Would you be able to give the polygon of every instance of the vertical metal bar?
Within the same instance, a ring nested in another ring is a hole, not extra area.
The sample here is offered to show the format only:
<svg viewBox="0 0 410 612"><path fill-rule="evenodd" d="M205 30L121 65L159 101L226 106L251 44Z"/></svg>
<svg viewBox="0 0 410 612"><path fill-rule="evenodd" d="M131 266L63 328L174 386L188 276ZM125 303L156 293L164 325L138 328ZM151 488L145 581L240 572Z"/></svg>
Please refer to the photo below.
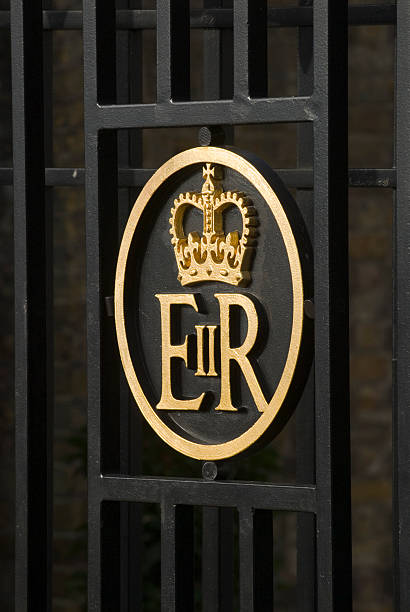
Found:
<svg viewBox="0 0 410 612"><path fill-rule="evenodd" d="M120 612L141 609L142 605L142 516L140 504L130 504L126 502L120 502ZM117 36L117 103L133 103L142 101L142 32L118 31ZM121 367L119 384L120 388L120 442L120 473L137 475L141 468L141 425L139 413L131 394L124 374ZM118 133L118 163L120 168L142 167L142 136L139 130L123 130ZM120 189L118 196L119 242L120 242L133 202L136 198L135 189ZM117 9L141 9L141 0L117 0Z"/></svg>
<svg viewBox="0 0 410 612"><path fill-rule="evenodd" d="M233 542L234 508L224 508L204 507L202 516L202 612L233 612L234 564Z"/></svg>
<svg viewBox="0 0 410 612"><path fill-rule="evenodd" d="M316 608L316 520L315 514L298 513L297 518L297 591L298 611L303 612L314 612ZM315 481L314 464L315 438L314 425L315 420L314 413L314 374L312 370L307 383L303 395L298 407L296 427L297 477L300 483L311 483ZM312 201L311 194L306 193L306 197L302 197L298 194L298 202Z"/></svg>
<svg viewBox="0 0 410 612"><path fill-rule="evenodd" d="M88 129L87 110L85 111L86 151L85 157L86 173L86 230L87 252L87 337L88 363L88 521L88 612L101 612L101 567L100 563L101 545L101 528L98 480L101 471L100 466L101 436L100 418L101 410L100 406L101 398L100 363L100 304L99 285L100 271L99 261L100 257L99 248L98 207L97 177L98 173L98 141L97 134ZM90 73L92 69L87 67L87 59L85 54L85 74ZM86 83L86 97L88 87Z"/></svg>
<svg viewBox="0 0 410 612"><path fill-rule="evenodd" d="M255 612L272 612L274 608L274 591L273 587L274 567L274 545L273 522L273 513L269 510L255 510L254 517L254 566Z"/></svg>
<svg viewBox="0 0 410 612"><path fill-rule="evenodd" d="M161 612L192 612L194 608L194 578L193 571L194 539L193 506L178 506L164 501L161 511Z"/></svg>
<svg viewBox="0 0 410 612"><path fill-rule="evenodd" d="M249 85L249 97L266 97L268 92L267 37L267 4L266 0L252 0L248 5L248 63Z"/></svg>
<svg viewBox="0 0 410 612"><path fill-rule="evenodd" d="M245 507L239 509L239 578L240 592L239 596L240 606L240 612L255 612L254 603L254 553L253 530L253 508Z"/></svg>
<svg viewBox="0 0 410 612"><path fill-rule="evenodd" d="M98 185L94 185L98 195L98 211L100 268L99 287L93 287L100 295L99 305L103 304L103 297L113 295L116 256L118 247L117 235L113 228L118 227L117 184L117 136L115 132L101 131L98 136ZM113 350L116 340L113 319L106 316L104 311L100 309L100 349L99 360L94 354L95 366L99 365L101 394L100 398L101 438L101 472L118 472L120 462L120 420L112 405L118 405L119 396L120 365L117 354ZM105 588L106 595L100 608L109 611L117 608L119 597L120 565L118 561L117 548L120 537L120 521L113 521L110 531L103 530L104 541L104 555L101 562L105 568L111 567L105 572L112 584L110 589ZM99 479L99 475L94 474L95 479Z"/></svg>
<svg viewBox="0 0 410 612"><path fill-rule="evenodd" d="M171 504L163 504L161 510L161 612L175 612L176 608L176 587L175 550L175 542L176 538L175 531L175 506Z"/></svg>
<svg viewBox="0 0 410 612"><path fill-rule="evenodd" d="M48 372L47 388L48 416L47 431L49 466L49 489L50 525L48 526L50 542L49 562L50 568L50 598L52 602L53 582L53 522L54 498L54 476L53 472L54 460L53 452L54 448L54 421L55 401L54 378L54 281L54 222L53 191L52 187L46 187L44 200L45 212L46 267L47 305L46 317L48 332L47 346ZM53 31L43 33L43 93L44 141L44 163L46 167L54 167L53 141ZM49 7L51 0L43 0L43 10Z"/></svg>
<svg viewBox="0 0 410 612"><path fill-rule="evenodd" d="M297 590L298 610L305 612L313 612L316 608L316 573L315 516L311 514L299 513L297 517ZM315 426L314 395L314 372L313 367L296 413L296 454L298 483L315 483ZM298 34L298 95L311 95L313 88L313 27L300 27ZM298 168L313 168L313 135L312 124L298 124ZM314 202L312 189L297 191L297 200L313 243L313 218ZM312 0L299 0L299 6L312 6Z"/></svg>
<svg viewBox="0 0 410 612"><path fill-rule="evenodd" d="M248 507L240 508L239 523L240 587L240 612L271 612L274 607L273 572L273 521L272 510L255 510Z"/></svg>
<svg viewBox="0 0 410 612"><path fill-rule="evenodd" d="M249 507L241 507L239 511L239 600L241 612L267 612L273 610L273 548L272 515L271 511L257 511ZM265 546L262 541L262 528L267 529ZM267 516L270 516L270 526L268 527ZM263 575L256 576L257 571ZM262 585L263 578L267 583ZM266 566L262 569L264 562ZM261 556L257 560L257 555Z"/></svg>
<svg viewBox="0 0 410 612"><path fill-rule="evenodd" d="M96 64L94 68L96 72L96 100L101 103L115 103L116 97L116 47L115 43L116 5L115 0L108 0L102 4L95 2L95 30ZM85 4L90 1L92 0L84 0Z"/></svg>
<svg viewBox="0 0 410 612"><path fill-rule="evenodd" d="M100 509L101 533L100 551L98 555L101 559L100 569L101 573L101 612L110 612L121 609L121 587L120 572L121 562L120 558L121 554L121 541L119 536L120 516L121 504L116 501L102 502Z"/></svg>
<svg viewBox="0 0 410 612"><path fill-rule="evenodd" d="M233 545L233 532L234 510L230 508L203 507L202 514L202 612L233 612L233 586L234 575ZM204 98L208 100L230 98L233 91L233 32L229 30L204 30ZM204 0L204 8L232 8L232 0ZM228 142L233 142L233 129L229 126L225 126L225 137Z"/></svg>
<svg viewBox="0 0 410 612"><path fill-rule="evenodd" d="M233 32L234 42L234 98L247 98L249 95L248 57L248 50L249 44L248 33L248 0L234 0L234 5L233 22L234 28Z"/></svg>
<svg viewBox="0 0 410 612"><path fill-rule="evenodd" d="M124 104L131 103L142 103L142 39L141 32L119 31L117 35L117 95L118 103ZM135 421L136 408L131 396L128 384L121 368L121 399L120 436L120 467L121 473L130 473L135 475L140 467L139 448L135 454L133 451L134 447L139 445L139 437L135 440L135 432L140 429ZM119 168L142 168L142 135L140 130L123 130L118 133L118 162ZM123 232L131 209L137 195L137 189L124 188L119 190L118 201L119 231L119 242L121 241ZM117 0L118 8L141 8L141 0Z"/></svg>
<svg viewBox="0 0 410 612"><path fill-rule="evenodd" d="M107 319L103 310L104 297L113 294L115 259L114 254L117 248L117 234L111 230L117 226L117 182L116 133L99 132L96 119L97 101L115 101L116 95L115 61L116 57L115 38L115 4L113 0L98 4L93 0L85 0L83 9L85 124L85 157L87 285L88 404L88 459L89 523L88 612L99 612L104 609L118 609L119 569L113 548L111 572L106 570L111 556L108 541L101 545L101 524L99 485L101 470L119 469L119 423L108 404L118 398L119 364L112 350L115 341L112 321ZM101 594L101 565L112 582L112 591L105 589L106 599L102 603ZM116 538L110 539L119 541L119 524L112 527L117 530ZM101 435L110 430L110 436L105 435L102 444ZM101 560L101 548L106 558Z"/></svg>
<svg viewBox="0 0 410 612"><path fill-rule="evenodd" d="M51 428L52 400L50 389L51 374L50 370L52 333L50 315L52 299L47 281L47 258L48 246L47 215L45 203L45 150L44 139L42 2L38 0L15 0L10 6L12 52L14 201L15 273L15 357L16 379L16 483L15 602L16 610L51 610L51 539L52 517L51 452Z"/></svg>
<svg viewBox="0 0 410 612"><path fill-rule="evenodd" d="M219 30L217 29L206 29L203 34L204 38L204 98L208 100L227 99L232 98L233 92L233 31L228 29ZM204 0L204 9L221 8L232 8L232 0Z"/></svg>
<svg viewBox="0 0 410 612"><path fill-rule="evenodd" d="M190 96L190 11L189 0L163 0L157 3L157 102L188 100Z"/></svg>
<svg viewBox="0 0 410 612"><path fill-rule="evenodd" d="M50 168L54 167L53 154L53 30L43 32L43 57L44 63L43 67L44 89L44 118L45 140L45 161L46 167ZM52 0L43 0L43 9L52 9ZM48 197L51 210L52 198L52 190L48 189ZM49 266L50 272L52 277L52 266ZM50 245L52 245L52 236L50 240ZM50 214L50 221L52 221L52 215Z"/></svg>
<svg viewBox="0 0 410 612"><path fill-rule="evenodd" d="M410 110L408 94L410 79L410 59L409 52L410 30L410 4L405 0L397 0L396 51L396 154L397 182L394 227L394 304L393 373L393 456L394 466L393 483L394 487L393 508L394 582L395 612L404 612L410 608L410 517L409 513L410 501L410 379L409 375L410 367L409 347L410 343L410 293L409 288L410 248Z"/></svg>
<svg viewBox="0 0 410 612"><path fill-rule="evenodd" d="M266 0L234 0L234 98L263 97L267 95L267 7Z"/></svg>
<svg viewBox="0 0 410 612"><path fill-rule="evenodd" d="M347 1L315 0L314 7L314 94L317 112L314 128L315 149L314 196L315 200L314 223L315 341L316 447L317 518L317 604L320 611L346 612L351 610L351 539L350 472L348 345L348 270L347 193Z"/></svg>

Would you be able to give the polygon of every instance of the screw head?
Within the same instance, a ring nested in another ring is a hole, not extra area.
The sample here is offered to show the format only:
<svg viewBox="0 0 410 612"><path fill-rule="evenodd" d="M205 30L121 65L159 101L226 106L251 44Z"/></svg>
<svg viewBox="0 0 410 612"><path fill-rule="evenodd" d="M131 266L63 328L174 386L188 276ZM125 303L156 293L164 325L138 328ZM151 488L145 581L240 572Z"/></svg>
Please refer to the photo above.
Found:
<svg viewBox="0 0 410 612"><path fill-rule="evenodd" d="M214 462L208 461L207 461L203 463L202 470L202 474L204 479L207 480L215 480L218 474L218 470L217 466Z"/></svg>

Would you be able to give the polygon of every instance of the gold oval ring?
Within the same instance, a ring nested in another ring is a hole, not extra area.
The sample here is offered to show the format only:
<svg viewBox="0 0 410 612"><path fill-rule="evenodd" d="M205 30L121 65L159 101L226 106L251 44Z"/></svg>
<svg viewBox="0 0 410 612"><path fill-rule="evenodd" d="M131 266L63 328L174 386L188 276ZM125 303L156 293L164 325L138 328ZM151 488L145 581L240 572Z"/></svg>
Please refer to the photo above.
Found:
<svg viewBox="0 0 410 612"><path fill-rule="evenodd" d="M115 322L121 361L131 390L136 402L147 421L160 437L174 449L190 457L202 460L219 460L233 456L247 449L261 437L273 422L285 399L295 372L302 340L304 292L301 265L296 241L288 219L282 206L272 187L260 172L245 158L233 151L216 147L198 147L178 153L161 166L148 181L143 188L133 207L124 232L118 258L115 283ZM187 440L170 429L158 416L146 397L134 369L128 345L124 314L124 287L127 259L133 236L143 212L158 188L172 175L183 168L195 164L208 162L219 164L234 169L252 183L269 206L279 227L287 252L291 274L293 294L293 319L288 353L279 383L267 408L250 428L236 438L219 444L202 444Z"/></svg>

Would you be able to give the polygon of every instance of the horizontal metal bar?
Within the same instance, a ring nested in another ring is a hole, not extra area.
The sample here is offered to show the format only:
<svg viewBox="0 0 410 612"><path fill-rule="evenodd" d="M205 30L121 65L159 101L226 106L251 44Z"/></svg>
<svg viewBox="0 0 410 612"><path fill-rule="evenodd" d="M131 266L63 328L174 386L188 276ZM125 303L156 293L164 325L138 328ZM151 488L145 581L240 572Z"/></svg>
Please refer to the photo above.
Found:
<svg viewBox="0 0 410 612"><path fill-rule="evenodd" d="M394 25L396 21L396 9L395 4L387 3L379 5L358 5L349 7L349 25ZM268 27L285 27L312 26L312 7L289 7L287 8L272 8L268 10ZM191 11L190 27L194 29L229 29L233 27L232 13L231 9L205 9ZM82 30L82 10L44 10L43 15L43 29L48 30ZM156 10L117 10L117 28L123 30L156 29ZM10 25L9 11L0 11L0 29L7 29Z"/></svg>
<svg viewBox="0 0 410 612"><path fill-rule="evenodd" d="M46 176L46 186L50 187L67 186L79 186L84 185L85 179L85 173L83 168L46 168L45 172Z"/></svg>
<svg viewBox="0 0 410 612"><path fill-rule="evenodd" d="M191 479L158 478L150 477L126 477L114 475L102 476L99 484L101 500L110 500L159 503L166 498L168 503L204 506L231 507L239 507L246 498L253 508L281 510L316 513L316 490L314 486L288 485L280 485L252 482L210 481Z"/></svg>
<svg viewBox="0 0 410 612"><path fill-rule="evenodd" d="M393 3L385 3L387 4L373 5L372 4L351 6L348 9L348 19L349 25L395 25L396 21L396 5Z"/></svg>
<svg viewBox="0 0 410 612"><path fill-rule="evenodd" d="M387 169L383 168L353 168L349 170L349 187L372 187L395 188L396 184L396 172L395 168L391 168ZM313 189L313 171L310 169L301 169L280 169L276 170L281 179L287 187L301 189Z"/></svg>
<svg viewBox="0 0 410 612"><path fill-rule="evenodd" d="M316 114L310 97L284 97L282 98L252 99L240 98L232 100L219 100L194 102L166 102L159 104L115 105L97 106L95 120L95 129L123 129L140 128L198 126L204 125L237 124L306 122L315 120Z"/></svg>
<svg viewBox="0 0 410 612"><path fill-rule="evenodd" d="M46 186L51 187L62 187L66 186L71 187L84 185L85 179L85 175L84 168L46 168ZM151 177L155 173L155 169L131 168L119 169L118 182L118 187L139 187L144 185ZM12 176L12 169L0 169L0 185L9 183L3 183L3 170L5 180Z"/></svg>
<svg viewBox="0 0 410 612"><path fill-rule="evenodd" d="M386 169L369 169L362 168L358 169L349 169L349 187L371 187L396 188L396 168Z"/></svg>
<svg viewBox="0 0 410 612"><path fill-rule="evenodd" d="M369 187L396 188L396 172L395 168L387 169L374 169L357 168L349 170L349 187ZM84 168L46 168L46 183L48 187L80 186L84 185ZM309 189L313 187L313 172L309 169L278 169L277 172L283 182L290 188ZM143 186L151 177L155 171L154 169L122 168L119 171L119 178L118 183L120 187L136 187ZM11 185L13 178L13 168L0 168L0 185Z"/></svg>
<svg viewBox="0 0 410 612"><path fill-rule="evenodd" d="M46 177L45 182L46 186L51 187L70 187L83 186L85 181L85 175L84 168L47 168L45 172ZM120 187L134 187L143 186L156 171L152 169L130 169L126 168L119 170L119 181L118 183ZM13 168L0 168L0 185L11 185L13 180Z"/></svg>

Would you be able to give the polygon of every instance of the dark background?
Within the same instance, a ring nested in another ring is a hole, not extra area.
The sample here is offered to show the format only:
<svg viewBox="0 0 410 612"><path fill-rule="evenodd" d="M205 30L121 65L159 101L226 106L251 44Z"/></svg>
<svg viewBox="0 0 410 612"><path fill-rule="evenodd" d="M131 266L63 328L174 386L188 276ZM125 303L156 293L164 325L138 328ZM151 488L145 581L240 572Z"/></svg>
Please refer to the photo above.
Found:
<svg viewBox="0 0 410 612"><path fill-rule="evenodd" d="M391 386L392 218L393 192L389 189L355 189L350 190L350 286L353 546L354 608L357 612L386 612L392 610L391 515ZM54 497L54 610L76 612L83 609L86 568L86 477L84 468L86 417L84 195L82 187L53 189L54 239L55 388ZM391 167L393 163L394 26L350 27L349 46L349 135L351 167ZM13 610L14 451L13 438L13 375L13 329L13 296L12 193L9 187L0 186L0 313L2 324L0 359L1 408L0 415L0 609ZM83 167L82 33L62 31L53 33L53 94L54 166ZM296 125L258 126L235 127L235 145L263 157L273 168L296 167ZM274 29L269 32L270 95L291 95L296 93L297 29ZM241 467L244 476L272 480L289 480L294 472L293 431L292 422L270 448L256 456L246 474L246 463ZM198 145L197 129L143 130L144 167L155 168L179 150ZM10 41L8 31L0 30L0 166L11 166ZM294 579L294 522L279 516L280 554L278 570L284 594ZM153 473L194 470L191 464L181 463L155 440L146 450L144 470ZM149 101L155 97L155 32L144 32L144 100ZM191 53L193 98L201 98L202 32L193 31ZM156 568L155 527L146 546L153 558L146 564L155 585ZM79 0L55 0L54 8L82 8ZM154 588L149 597L154 611L157 597ZM292 609L290 596L282 609ZM0 9L8 9L8 2L0 0ZM271 5L294 4L278 0Z"/></svg>

